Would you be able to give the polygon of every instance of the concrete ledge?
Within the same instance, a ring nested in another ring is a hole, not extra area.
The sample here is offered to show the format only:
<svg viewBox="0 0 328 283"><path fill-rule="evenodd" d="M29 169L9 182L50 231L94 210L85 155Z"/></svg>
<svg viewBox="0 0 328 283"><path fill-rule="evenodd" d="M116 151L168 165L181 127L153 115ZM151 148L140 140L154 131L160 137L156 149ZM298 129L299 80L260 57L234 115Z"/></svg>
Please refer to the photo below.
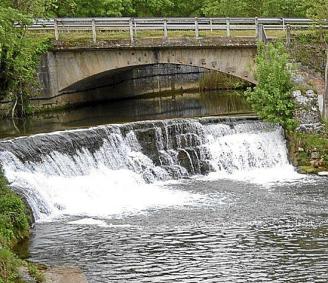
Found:
<svg viewBox="0 0 328 283"><path fill-rule="evenodd" d="M211 48L226 47L231 48L252 47L256 48L257 46L256 38L248 37L231 38L225 37L201 38L200 39L184 37L185 38L179 38L169 39L164 42L162 38L156 38L136 39L132 45L130 40L118 40L98 41L97 43L87 42L77 42L58 41L54 43L53 51L59 51L83 50L110 49L136 49L140 48L142 49L163 48L188 48L192 49L196 47Z"/></svg>

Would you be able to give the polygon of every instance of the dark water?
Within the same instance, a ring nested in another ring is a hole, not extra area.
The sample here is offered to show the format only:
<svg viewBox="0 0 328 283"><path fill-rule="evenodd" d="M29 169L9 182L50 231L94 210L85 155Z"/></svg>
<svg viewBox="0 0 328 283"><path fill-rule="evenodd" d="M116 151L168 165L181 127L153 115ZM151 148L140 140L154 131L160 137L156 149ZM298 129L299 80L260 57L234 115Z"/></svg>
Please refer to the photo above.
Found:
<svg viewBox="0 0 328 283"><path fill-rule="evenodd" d="M328 192L327 179L308 178L289 182L264 185L233 180L191 180L178 184L165 185L169 190L180 190L201 196L196 202L179 206L156 208L138 213L115 216L104 221L110 226L85 225L67 224L68 220L51 223L36 224L31 244L31 259L52 265L77 265L84 271L90 282L328 282Z"/></svg>
<svg viewBox="0 0 328 283"><path fill-rule="evenodd" d="M251 111L244 97L239 92L224 92L194 93L183 93L175 95L164 96L154 95L153 97L149 95L141 98L107 102L72 110L68 110L51 113L46 113L41 115L31 117L24 121L15 121L15 124L10 120L0 122L0 138L17 136L41 133L85 127L89 127L106 124L158 119L200 117L205 116L224 115L249 114Z"/></svg>

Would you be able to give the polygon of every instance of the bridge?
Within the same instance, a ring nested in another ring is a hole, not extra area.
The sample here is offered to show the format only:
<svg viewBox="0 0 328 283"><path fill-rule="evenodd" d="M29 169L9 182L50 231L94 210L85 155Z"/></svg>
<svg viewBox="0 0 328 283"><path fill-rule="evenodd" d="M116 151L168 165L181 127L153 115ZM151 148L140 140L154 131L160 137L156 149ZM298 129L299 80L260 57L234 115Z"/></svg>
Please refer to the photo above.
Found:
<svg viewBox="0 0 328 283"><path fill-rule="evenodd" d="M106 92L108 98L124 98L114 93L110 94L110 89L118 81L113 79L113 77L135 68L160 64L170 64L197 67L209 70L213 70L234 76L250 82L255 83L253 72L254 60L257 51L255 42L251 43L235 42L229 42L225 44L213 41L198 45L192 44L192 42L180 41L164 46L152 45L154 46L144 45L129 47L125 46L96 48L69 48L53 50L47 54L42 63L43 66L41 80L45 87L43 92L47 95L44 97L53 98L53 103L60 104L93 101L97 98L101 99L100 88L102 93ZM125 79L121 75L120 80Z"/></svg>
<svg viewBox="0 0 328 283"><path fill-rule="evenodd" d="M41 97L31 98L39 105L49 104L58 105L81 103L98 100L123 98L130 95L112 92L116 84L124 82L124 74L134 69L161 64L167 64L212 70L233 76L255 84L254 72L257 40L266 41L273 37L270 33L277 36L277 31L285 35L288 44L290 29L307 29L313 27L314 22L307 19L243 18L145 18L141 19L125 18L88 18L72 19L66 19L39 20L27 28L34 31L43 31L53 32L55 40L55 48L47 53L42 59L40 74L40 80L43 87ZM86 35L91 40L77 45L65 43L64 37L72 36L76 33ZM108 40L104 39L104 34L108 36ZM323 29L328 27L324 22ZM142 32L147 32L144 38Z"/></svg>

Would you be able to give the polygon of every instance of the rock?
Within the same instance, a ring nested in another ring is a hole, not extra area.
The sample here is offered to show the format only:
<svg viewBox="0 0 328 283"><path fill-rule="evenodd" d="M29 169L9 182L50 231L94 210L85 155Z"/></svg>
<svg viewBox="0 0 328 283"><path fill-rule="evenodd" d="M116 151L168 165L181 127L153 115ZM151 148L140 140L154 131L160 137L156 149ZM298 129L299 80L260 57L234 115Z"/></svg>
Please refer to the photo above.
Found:
<svg viewBox="0 0 328 283"><path fill-rule="evenodd" d="M49 269L45 271L45 283L88 283L88 282L85 276L79 268L73 267L55 267Z"/></svg>
<svg viewBox="0 0 328 283"><path fill-rule="evenodd" d="M316 96L313 90L307 90L306 92L306 96L308 97L312 97L311 98Z"/></svg>
<svg viewBox="0 0 328 283"><path fill-rule="evenodd" d="M298 149L299 152L304 152L304 148L300 147Z"/></svg>
<svg viewBox="0 0 328 283"><path fill-rule="evenodd" d="M296 103L296 108L294 112L294 118L299 122L300 126L296 130L301 132L305 132L318 133L323 129L323 125L321 123L321 118L318 100L316 94L312 89L307 90L304 96L300 90L293 91L292 94Z"/></svg>
<svg viewBox="0 0 328 283"><path fill-rule="evenodd" d="M310 163L313 168L318 168L319 167L319 163L318 160L311 160Z"/></svg>
<svg viewBox="0 0 328 283"><path fill-rule="evenodd" d="M296 131L301 132L318 133L320 133L324 127L322 123L321 125L320 121L319 123L300 124L300 126L296 128Z"/></svg>
<svg viewBox="0 0 328 283"><path fill-rule="evenodd" d="M20 276L23 281L23 282L30 283L36 283L35 279L32 278L29 273L27 268L25 266L21 266L18 268L18 272Z"/></svg>
<svg viewBox="0 0 328 283"><path fill-rule="evenodd" d="M319 174L317 175L322 176L328 176L328 171L322 171L317 173Z"/></svg>
<svg viewBox="0 0 328 283"><path fill-rule="evenodd" d="M296 84L300 84L298 85L304 84L305 80L303 76L299 74L295 74L292 78L292 81Z"/></svg>
<svg viewBox="0 0 328 283"><path fill-rule="evenodd" d="M192 160L189 154L186 150L182 149L178 151L178 159L180 166L184 167L190 174L194 174L195 171L194 168L192 161Z"/></svg>
<svg viewBox="0 0 328 283"><path fill-rule="evenodd" d="M292 92L292 95L294 98L302 96L302 94L300 90L296 90Z"/></svg>
<svg viewBox="0 0 328 283"><path fill-rule="evenodd" d="M296 96L295 98L296 102L297 102L302 105L306 105L309 101L309 98L306 97L302 95L300 96Z"/></svg>
<svg viewBox="0 0 328 283"><path fill-rule="evenodd" d="M311 159L320 159L320 153L315 151L313 152L311 152Z"/></svg>

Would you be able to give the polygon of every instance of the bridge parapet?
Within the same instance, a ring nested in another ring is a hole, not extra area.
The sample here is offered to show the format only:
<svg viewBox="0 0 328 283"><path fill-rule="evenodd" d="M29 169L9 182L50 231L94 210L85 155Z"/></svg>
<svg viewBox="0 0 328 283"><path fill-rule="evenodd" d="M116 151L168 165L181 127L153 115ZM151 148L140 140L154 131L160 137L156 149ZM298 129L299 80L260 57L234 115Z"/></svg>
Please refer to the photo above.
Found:
<svg viewBox="0 0 328 283"><path fill-rule="evenodd" d="M171 33L188 32L196 38L216 36L227 37L231 37L245 35L261 40L263 39L263 33L271 31L278 31L287 32L287 25L292 28L303 29L313 28L316 25L320 25L320 28L328 28L327 20L319 23L310 19L280 18L131 18L123 17L119 18L70 18L52 19L48 20L40 19L27 28L33 30L49 31L53 33L56 40L60 40L62 35L74 32L88 32L93 43L97 42L99 33L108 32L119 33L124 35L129 38L130 44L134 44L135 40L140 37L144 37L141 33L146 33L162 37L163 41L171 37ZM259 32L262 28L263 32Z"/></svg>

